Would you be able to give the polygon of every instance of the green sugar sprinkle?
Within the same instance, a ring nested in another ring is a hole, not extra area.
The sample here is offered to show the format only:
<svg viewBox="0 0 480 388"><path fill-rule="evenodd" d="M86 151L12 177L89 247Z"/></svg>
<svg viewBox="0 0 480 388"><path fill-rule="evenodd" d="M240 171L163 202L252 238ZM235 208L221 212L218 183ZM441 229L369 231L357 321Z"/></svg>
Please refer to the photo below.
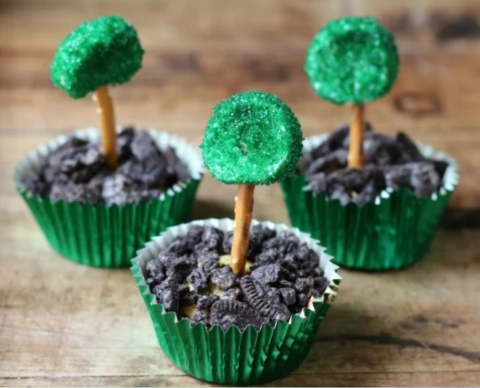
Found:
<svg viewBox="0 0 480 388"><path fill-rule="evenodd" d="M269 93L258 91L248 91L236 94L229 98L222 101L213 109L214 113L207 125L203 141L201 146L206 166L217 180L227 184L238 184L267 185L280 180L294 173L299 159L302 153L302 134L299 122L289 107L277 97Z"/></svg>
<svg viewBox="0 0 480 388"><path fill-rule="evenodd" d="M51 66L51 78L54 85L63 89L73 98L82 98L94 91L101 85L116 85L128 82L141 67L144 52L139 41L136 30L126 21L122 18L117 16L105 16L80 25L66 37L60 45Z"/></svg>
<svg viewBox="0 0 480 388"><path fill-rule="evenodd" d="M399 58L393 35L383 26L374 19L369 17L349 17L332 21L319 31L312 41L306 57L305 69L311 85L318 96L337 104L354 103L358 104L372 101L389 92L396 78L399 68Z"/></svg>

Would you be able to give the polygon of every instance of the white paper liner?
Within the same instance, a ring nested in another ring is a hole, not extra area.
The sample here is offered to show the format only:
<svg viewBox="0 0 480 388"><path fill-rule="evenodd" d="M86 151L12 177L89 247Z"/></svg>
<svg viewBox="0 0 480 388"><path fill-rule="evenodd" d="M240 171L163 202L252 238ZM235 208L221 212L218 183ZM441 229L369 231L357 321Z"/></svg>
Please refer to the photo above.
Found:
<svg viewBox="0 0 480 388"><path fill-rule="evenodd" d="M438 199L438 195L447 195L447 191L453 191L458 184L459 180L458 166L455 160L450 156L436 149L429 145L418 142L415 142L421 153L426 158L444 161L448 163L448 166L443 176L442 185L437 192L431 194L430 198L435 201ZM327 139L331 134L321 134L303 140L303 156L307 155ZM379 205L382 199L387 199L395 190L391 188L388 188L379 193L375 200L375 204ZM310 191L311 187L307 184L304 189L306 191Z"/></svg>
<svg viewBox="0 0 480 388"><path fill-rule="evenodd" d="M100 143L101 136L99 130L95 127L88 127L88 128L76 131L71 135L64 135L57 137L45 144L41 145L36 149L28 154L17 164L14 174L14 179L18 189L22 191L28 190L22 183L25 176L31 172L39 170L47 156L57 149L62 145L73 135L81 139L96 143ZM195 147L182 138L167 132L158 131L153 129L146 129L160 150L164 151L172 147L181 161L187 166L190 174L190 178L200 180L204 170L203 159L199 149ZM187 186L188 182L178 182L160 195L157 199L163 200L166 195L172 196L182 191ZM124 127L117 127L118 134ZM33 195L33 194L27 191L28 195ZM136 130L142 130L142 128L136 128Z"/></svg>
<svg viewBox="0 0 480 388"><path fill-rule="evenodd" d="M135 264L131 267L132 271L139 270L137 275L141 275L142 279L138 283L138 285L146 285L145 281L146 277L145 269L148 262L156 258L158 254L167 248L177 236L186 235L191 227L195 225L209 227L214 227L224 231L230 231L234 229L234 221L230 219L208 219L206 220L194 221L169 228L159 236L154 238L146 244L144 248L138 251L134 260ZM321 297L315 298L314 302L323 302L331 305L337 294L338 285L342 279L337 272L339 267L332 262L333 257L329 255L324 251L327 249L319 245L318 241L296 228L289 227L284 224L277 224L266 221L261 222L256 220L252 220L251 228L256 225L261 225L270 229L274 229L280 235L287 231L298 237L301 243L304 243L318 255L320 268L324 271L324 275L329 282L329 285ZM289 324L293 316L297 315L301 317L305 317L305 309L315 310L310 302L309 306L298 313L291 316ZM144 295L152 295L148 285ZM154 296L150 305L158 304ZM178 322L178 317L176 317L174 322ZM164 310L164 314L169 313Z"/></svg>

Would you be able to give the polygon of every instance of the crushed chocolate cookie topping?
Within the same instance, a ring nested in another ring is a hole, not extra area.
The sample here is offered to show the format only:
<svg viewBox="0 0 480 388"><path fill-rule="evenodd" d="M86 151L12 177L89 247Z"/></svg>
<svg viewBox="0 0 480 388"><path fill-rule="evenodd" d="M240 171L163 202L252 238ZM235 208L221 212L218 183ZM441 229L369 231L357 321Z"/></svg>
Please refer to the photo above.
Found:
<svg viewBox="0 0 480 388"><path fill-rule="evenodd" d="M168 247L146 265L146 282L159 303L168 311L175 312L179 318L188 317L192 324L201 322L207 326L218 324L225 330L233 324L243 330L248 324L258 328L264 323L274 324L279 320L288 321L291 315L298 313L307 306L310 298L321 296L329 284L319 266L319 259L316 253L294 235L288 232L278 235L275 230L257 225L252 228L247 265L247 274L241 278L235 275L228 264L231 245L231 232L224 232L213 227L193 226L186 235L177 237Z"/></svg>
<svg viewBox="0 0 480 388"><path fill-rule="evenodd" d="M305 173L309 182L309 186L315 194L325 193L331 200L339 200L343 205L354 203L361 205L375 200L382 190L389 188L396 190L401 189L407 189L413 192L420 198L428 197L441 188L443 176L448 166L447 162L439 160L432 160L424 157L414 142L405 133L400 133L394 138L373 132L371 125L367 123L365 129L364 151L365 157L365 166L361 169L347 168L348 147L349 145L348 126L341 126L317 147L304 156L300 163L300 171Z"/></svg>
<svg viewBox="0 0 480 388"><path fill-rule="evenodd" d="M54 201L63 200L67 202L73 202L97 204L101 203L121 205L127 203L136 203L159 196L175 184L181 181L187 181L190 176L187 166L180 160L172 148L163 151L159 150L150 135L146 132L129 127L121 131L117 136L117 144L119 156L119 166L116 171L112 171L107 168L105 156L100 149L99 144L86 141L74 136L70 138L62 145L48 156L39 170L28 175L23 179L23 183L28 190L44 198L49 198Z"/></svg>

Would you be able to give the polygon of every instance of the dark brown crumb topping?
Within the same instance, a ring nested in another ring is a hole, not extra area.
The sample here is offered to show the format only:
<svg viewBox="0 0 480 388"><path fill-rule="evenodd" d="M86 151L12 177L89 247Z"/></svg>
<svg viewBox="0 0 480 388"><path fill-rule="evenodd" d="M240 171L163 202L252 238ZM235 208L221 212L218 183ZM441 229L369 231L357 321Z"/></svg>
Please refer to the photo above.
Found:
<svg viewBox="0 0 480 388"><path fill-rule="evenodd" d="M202 322L208 327L217 323L225 330L233 324L241 330L250 324L257 328L263 323L273 324L279 320L288 321L291 315L298 313L307 306L310 298L321 296L329 283L319 266L319 256L290 232L277 235L276 231L257 225L252 228L248 257L249 267L246 275L240 278L234 274L227 263L232 241L232 232L223 232L213 227L193 226L186 235L178 237L163 251L146 265L146 282L159 303L168 311L175 312L179 318L188 317L192 323Z"/></svg>
<svg viewBox="0 0 480 388"><path fill-rule="evenodd" d="M395 138L373 132L371 126L367 123L365 128L366 132L364 142L365 166L361 169L348 168L349 127L345 125L340 127L328 137L325 141L305 155L300 164L300 171L305 173L312 189L315 194L325 193L331 199L337 199L344 205L351 203L362 204L374 201L381 191L390 188L394 190L407 189L415 193L417 197L424 198L429 197L441 187L444 174L448 166L447 162L439 160L432 160L424 157L414 142L405 133L398 133Z"/></svg>
<svg viewBox="0 0 480 388"><path fill-rule="evenodd" d="M188 168L178 157L173 148L169 148L165 151L160 151L151 137L145 130L135 130L132 126L122 130L117 136L117 141L119 160L119 168L115 171L109 170L106 165L105 156L100 149L99 144L86 141L74 136L70 137L65 143L53 152L49 154L39 170L24 177L23 183L28 190L44 198L49 198L54 201L63 200L67 202L116 204L135 203L157 197L180 181L187 181L190 176Z"/></svg>

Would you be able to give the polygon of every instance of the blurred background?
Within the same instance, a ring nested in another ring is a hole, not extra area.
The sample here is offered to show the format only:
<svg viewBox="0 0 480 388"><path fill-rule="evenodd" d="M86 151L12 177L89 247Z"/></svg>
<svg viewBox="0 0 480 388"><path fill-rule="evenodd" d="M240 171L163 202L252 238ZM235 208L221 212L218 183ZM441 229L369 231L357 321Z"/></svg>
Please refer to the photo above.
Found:
<svg viewBox="0 0 480 388"><path fill-rule="evenodd" d="M169 363L157 346L149 319L128 271L107 271L79 266L60 258L49 246L14 188L12 177L14 166L27 152L56 136L98 123L92 99L73 100L50 83L49 68L55 51L64 37L81 22L115 13L134 23L146 51L144 65L131 82L113 89L118 125L132 124L175 132L199 146L213 106L231 94L248 89L259 89L274 93L290 105L302 124L305 136L331 131L350 119L350 107L335 106L314 96L303 70L305 52L314 34L330 19L348 15L375 16L395 34L401 56L401 72L391 94L367 106L367 117L377 131L392 134L400 130L455 157L460 167L461 181L429 254L422 262L400 273L368 274L342 270L342 293L308 359L296 373L281 383L288 385L477 385L480 381L480 325L478 289L480 206L480 129L480 0L238 0L0 0L0 274L0 385L196 385L200 382L185 377ZM222 185L207 175L200 189L194 217L232 217L236 187ZM258 188L254 213L256 218L289 223L278 185Z"/></svg>
<svg viewBox="0 0 480 388"><path fill-rule="evenodd" d="M28 150L54 136L97 123L97 118L91 99L72 100L62 91L53 87L49 79L49 67L58 43L79 23L102 15L117 14L130 20L136 28L146 51L143 68L130 82L113 90L118 123L152 127L175 132L199 144L212 107L220 100L234 93L252 88L272 92L287 102L299 118L306 136L332 130L350 117L349 107L335 106L316 97L310 87L303 71L304 56L310 41L318 29L330 19L350 14L375 16L395 33L401 55L401 70L393 92L367 107L367 117L378 131L389 133L404 130L416 140L427 142L458 157L463 178L474 172L476 148L480 138L476 118L480 93L480 66L478 62L480 27L477 17L480 12L480 2L475 0L406 0L400 1L334 0L246 0L236 3L219 0L115 0L90 0L76 1L54 0L1 0L0 5L0 131L2 151L8 150L8 164L2 168L2 178L12 170L14 162ZM480 184L474 179L463 179L451 203L456 208L476 207L480 194ZM278 222L286 217L284 209L278 209L278 214L266 213L257 205L256 216L261 218L269 214ZM279 189L265 189L265 194L278 197ZM220 193L210 192L208 196L225 196L225 187ZM233 195L235 188L226 188L227 192ZM208 179L205 185L218 184ZM207 194L201 189L200 195L203 199Z"/></svg>

